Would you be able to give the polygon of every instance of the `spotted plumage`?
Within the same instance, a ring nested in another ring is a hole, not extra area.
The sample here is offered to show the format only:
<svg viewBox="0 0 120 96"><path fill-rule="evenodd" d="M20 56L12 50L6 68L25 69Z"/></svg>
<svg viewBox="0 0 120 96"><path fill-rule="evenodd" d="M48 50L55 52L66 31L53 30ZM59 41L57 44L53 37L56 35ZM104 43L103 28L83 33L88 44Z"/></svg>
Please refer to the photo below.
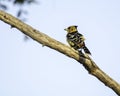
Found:
<svg viewBox="0 0 120 96"><path fill-rule="evenodd" d="M68 33L67 32L66 39L67 37L67 42L68 42L70 46L76 50L80 50L78 49L82 50L83 49L85 53L91 54L89 50L86 46L84 40L85 42L85 39L83 35L78 32L77 27L78 26L69 26L69 27L65 29Z"/></svg>

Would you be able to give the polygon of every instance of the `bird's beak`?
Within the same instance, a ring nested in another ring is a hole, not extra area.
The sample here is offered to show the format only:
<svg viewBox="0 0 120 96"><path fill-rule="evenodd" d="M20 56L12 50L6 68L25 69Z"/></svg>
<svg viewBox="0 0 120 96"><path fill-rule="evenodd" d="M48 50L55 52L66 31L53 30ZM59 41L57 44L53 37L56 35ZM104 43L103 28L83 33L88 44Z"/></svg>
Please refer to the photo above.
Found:
<svg viewBox="0 0 120 96"><path fill-rule="evenodd" d="M68 31L68 29L66 28L63 30Z"/></svg>

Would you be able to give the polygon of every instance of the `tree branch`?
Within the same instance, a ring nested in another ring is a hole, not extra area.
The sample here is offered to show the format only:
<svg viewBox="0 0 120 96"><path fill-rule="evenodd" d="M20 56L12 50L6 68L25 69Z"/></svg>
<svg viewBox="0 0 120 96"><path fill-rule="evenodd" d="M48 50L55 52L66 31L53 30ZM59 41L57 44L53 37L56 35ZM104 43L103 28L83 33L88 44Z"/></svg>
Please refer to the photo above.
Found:
<svg viewBox="0 0 120 96"><path fill-rule="evenodd" d="M86 57L83 57L79 56L77 51L76 51L70 47L58 41L57 41L54 39L39 31L26 24L9 14L3 11L0 11L0 20L10 25L12 26L10 27L14 27L16 28L22 32L36 41L41 44L45 46L47 46L68 56L76 60L82 64L87 70L89 73L97 78L107 86L113 90L114 92L120 96L120 87L119 83L118 83L110 77L99 68L91 58L87 55L84 56Z"/></svg>

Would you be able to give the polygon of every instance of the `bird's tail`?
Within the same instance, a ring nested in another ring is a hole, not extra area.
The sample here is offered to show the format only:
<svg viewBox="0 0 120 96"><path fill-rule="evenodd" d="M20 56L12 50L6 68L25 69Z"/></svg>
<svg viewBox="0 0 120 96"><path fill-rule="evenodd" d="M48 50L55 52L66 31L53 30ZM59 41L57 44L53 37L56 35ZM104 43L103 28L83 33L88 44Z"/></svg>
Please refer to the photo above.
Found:
<svg viewBox="0 0 120 96"><path fill-rule="evenodd" d="M83 46L84 52L91 55L91 53L87 47L85 46Z"/></svg>

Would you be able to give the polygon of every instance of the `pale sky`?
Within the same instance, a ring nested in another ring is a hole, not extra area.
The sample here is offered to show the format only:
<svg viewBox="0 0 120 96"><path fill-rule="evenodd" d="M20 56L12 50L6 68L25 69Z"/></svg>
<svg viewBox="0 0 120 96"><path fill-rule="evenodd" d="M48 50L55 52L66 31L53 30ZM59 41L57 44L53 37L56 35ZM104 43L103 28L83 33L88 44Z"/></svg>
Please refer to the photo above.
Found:
<svg viewBox="0 0 120 96"><path fill-rule="evenodd" d="M117 96L116 93L99 81L99 80L88 73L83 66L74 60L54 50L47 47L43 47L35 41L31 40L24 42L23 38L24 35L16 29L11 29L10 26L0 21L1 30L0 41L1 46L0 49L0 92L0 96ZM98 66L111 77L118 82L120 82L120 43L119 45L120 37L120 0L38 0L39 4L35 5L35 4L24 8L28 11L29 15L25 16L29 19L26 23L32 26L40 31L61 42L68 45L66 41L66 33L63 29L71 25L77 25L79 32L83 34L86 39L86 45L93 55L91 56ZM15 7L11 6L10 7L11 9L7 11L15 16Z"/></svg>

